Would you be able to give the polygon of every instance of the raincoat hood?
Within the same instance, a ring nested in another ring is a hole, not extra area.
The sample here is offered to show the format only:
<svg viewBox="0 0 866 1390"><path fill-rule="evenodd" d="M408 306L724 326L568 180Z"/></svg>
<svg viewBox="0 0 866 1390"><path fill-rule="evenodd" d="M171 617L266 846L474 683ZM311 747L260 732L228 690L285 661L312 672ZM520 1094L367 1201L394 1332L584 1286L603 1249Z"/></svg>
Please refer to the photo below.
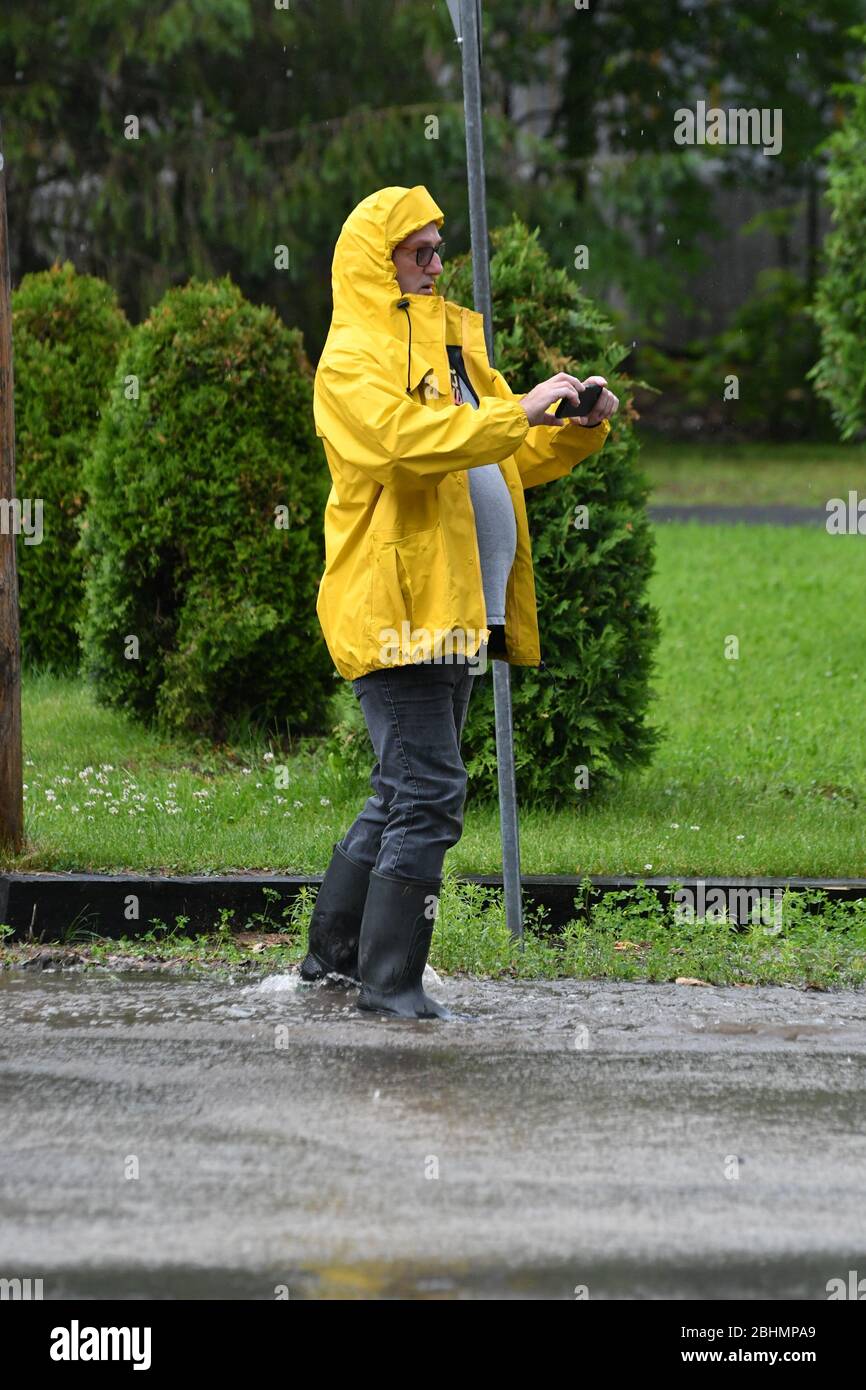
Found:
<svg viewBox="0 0 866 1390"><path fill-rule="evenodd" d="M414 315L417 303L433 304L433 314L441 318L443 302L434 285L433 294L404 295L400 288L392 255L394 248L413 232L434 221L441 228L445 215L422 184L410 189L398 186L384 187L363 200L346 219L336 244L332 264L333 328L353 326L379 333L390 327L402 339L406 330L399 325L397 304L402 298L410 301Z"/></svg>

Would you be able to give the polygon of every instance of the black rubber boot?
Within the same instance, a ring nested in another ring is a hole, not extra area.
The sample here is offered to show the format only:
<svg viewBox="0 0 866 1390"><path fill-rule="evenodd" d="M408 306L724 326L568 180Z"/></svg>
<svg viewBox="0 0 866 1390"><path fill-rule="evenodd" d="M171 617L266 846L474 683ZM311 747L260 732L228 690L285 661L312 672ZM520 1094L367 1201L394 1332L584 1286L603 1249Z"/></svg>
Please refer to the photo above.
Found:
<svg viewBox="0 0 866 1390"><path fill-rule="evenodd" d="M372 869L361 929L359 956L361 988L356 1004L358 1008L409 1018L434 1018L451 1019L454 1015L423 991L422 980L435 922L429 913L434 897L437 903L442 880L413 880L390 877Z"/></svg>
<svg viewBox="0 0 866 1390"><path fill-rule="evenodd" d="M308 953L300 968L301 979L308 982L319 980L331 973L337 973L359 985L358 948L361 925L368 888L369 871L348 858L336 843L333 855L325 874L315 902L309 929Z"/></svg>

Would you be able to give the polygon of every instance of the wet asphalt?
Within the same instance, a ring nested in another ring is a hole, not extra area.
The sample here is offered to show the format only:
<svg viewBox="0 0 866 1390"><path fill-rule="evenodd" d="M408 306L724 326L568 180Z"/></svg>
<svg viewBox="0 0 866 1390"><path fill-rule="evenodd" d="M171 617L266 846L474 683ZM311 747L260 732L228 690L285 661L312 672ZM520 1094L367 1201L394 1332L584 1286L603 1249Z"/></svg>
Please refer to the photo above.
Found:
<svg viewBox="0 0 866 1390"><path fill-rule="evenodd" d="M463 1016L452 1022L383 1019L354 1009L355 993L332 985L304 987L291 973L254 981L131 973L10 970L0 974L0 1277L42 1278L45 1298L288 1298L571 1299L585 1291L591 1299L827 1299L826 1281L866 1267L866 991L807 992L779 987L730 988L580 981L498 983L449 978L432 991Z"/></svg>

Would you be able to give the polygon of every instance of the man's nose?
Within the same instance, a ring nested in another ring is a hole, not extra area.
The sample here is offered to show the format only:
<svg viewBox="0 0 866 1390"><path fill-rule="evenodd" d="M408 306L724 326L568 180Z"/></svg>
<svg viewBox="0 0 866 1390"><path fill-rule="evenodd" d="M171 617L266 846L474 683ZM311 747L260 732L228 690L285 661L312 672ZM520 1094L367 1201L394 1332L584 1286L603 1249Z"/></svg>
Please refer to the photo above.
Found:
<svg viewBox="0 0 866 1390"><path fill-rule="evenodd" d="M442 272L444 268L441 259L436 251L427 266L428 273L437 276Z"/></svg>

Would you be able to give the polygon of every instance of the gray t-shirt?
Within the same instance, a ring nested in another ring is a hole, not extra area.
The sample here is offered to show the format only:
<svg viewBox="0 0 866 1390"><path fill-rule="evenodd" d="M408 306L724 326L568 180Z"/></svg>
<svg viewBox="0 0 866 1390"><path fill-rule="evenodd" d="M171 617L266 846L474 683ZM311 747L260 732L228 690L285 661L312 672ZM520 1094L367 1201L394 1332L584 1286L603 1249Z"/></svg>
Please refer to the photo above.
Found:
<svg viewBox="0 0 866 1390"><path fill-rule="evenodd" d="M515 558L517 534L514 508L509 489L497 463L469 468L470 491L475 517L488 625L505 625L505 595L508 578ZM455 373L462 400L477 410L478 401L472 388L458 368Z"/></svg>

